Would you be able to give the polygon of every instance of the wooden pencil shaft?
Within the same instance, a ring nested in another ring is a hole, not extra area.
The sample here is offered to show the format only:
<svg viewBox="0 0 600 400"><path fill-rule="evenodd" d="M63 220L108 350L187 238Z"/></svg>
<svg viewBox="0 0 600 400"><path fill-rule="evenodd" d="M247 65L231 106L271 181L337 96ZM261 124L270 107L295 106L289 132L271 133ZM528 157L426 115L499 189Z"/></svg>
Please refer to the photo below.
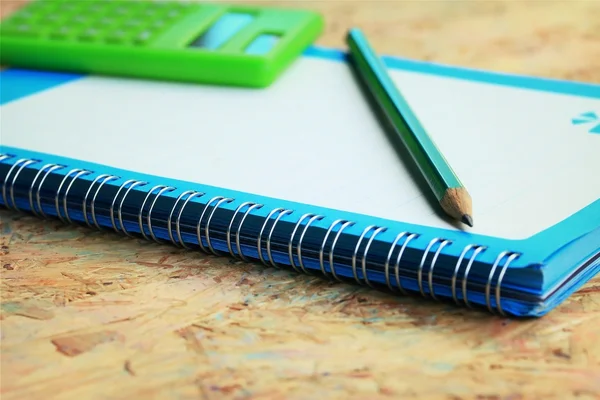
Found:
<svg viewBox="0 0 600 400"><path fill-rule="evenodd" d="M394 130L406 147L434 193L438 201L442 201L447 189L463 187L459 179L427 133L406 101L402 96L389 76L383 63L373 51L362 33L356 29L352 29L348 34L348 43L353 60L360 77L365 83L370 93Z"/></svg>

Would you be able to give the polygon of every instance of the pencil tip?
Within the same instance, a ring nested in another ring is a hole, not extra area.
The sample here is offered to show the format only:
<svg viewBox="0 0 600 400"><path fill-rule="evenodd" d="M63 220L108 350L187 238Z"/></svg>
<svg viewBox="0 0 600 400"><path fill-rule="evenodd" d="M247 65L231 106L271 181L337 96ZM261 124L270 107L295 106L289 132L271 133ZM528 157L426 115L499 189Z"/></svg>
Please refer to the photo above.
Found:
<svg viewBox="0 0 600 400"><path fill-rule="evenodd" d="M473 227L473 220L471 216L467 214L464 214L461 219L463 223L467 224L468 226Z"/></svg>

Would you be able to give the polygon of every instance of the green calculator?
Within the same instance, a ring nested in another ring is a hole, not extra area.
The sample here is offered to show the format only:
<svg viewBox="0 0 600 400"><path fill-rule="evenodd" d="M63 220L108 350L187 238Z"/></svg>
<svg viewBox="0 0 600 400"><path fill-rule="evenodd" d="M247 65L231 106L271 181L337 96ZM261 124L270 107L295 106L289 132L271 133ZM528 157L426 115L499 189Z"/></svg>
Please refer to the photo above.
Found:
<svg viewBox="0 0 600 400"><path fill-rule="evenodd" d="M323 17L315 11L202 2L113 0L38 0L30 3L10 15L0 23L0 64L14 67L200 83L252 87L266 87L276 80L303 51L316 40L323 30Z"/></svg>

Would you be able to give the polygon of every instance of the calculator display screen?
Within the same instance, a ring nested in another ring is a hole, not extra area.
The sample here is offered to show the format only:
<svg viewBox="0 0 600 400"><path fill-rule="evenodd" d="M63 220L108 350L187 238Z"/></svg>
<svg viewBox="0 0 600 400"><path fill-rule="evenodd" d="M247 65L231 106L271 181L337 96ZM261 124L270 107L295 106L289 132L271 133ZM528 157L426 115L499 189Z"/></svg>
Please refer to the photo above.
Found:
<svg viewBox="0 0 600 400"><path fill-rule="evenodd" d="M252 22L255 17L251 15L242 13L226 13L210 26L197 38L188 46L213 50L217 49L223 45L237 33Z"/></svg>

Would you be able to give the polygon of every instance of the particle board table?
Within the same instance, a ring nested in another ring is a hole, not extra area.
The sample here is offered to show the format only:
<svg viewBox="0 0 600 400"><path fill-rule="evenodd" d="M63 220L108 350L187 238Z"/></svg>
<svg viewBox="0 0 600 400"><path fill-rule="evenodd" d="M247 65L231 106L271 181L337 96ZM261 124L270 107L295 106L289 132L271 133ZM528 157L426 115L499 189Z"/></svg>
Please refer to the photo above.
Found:
<svg viewBox="0 0 600 400"><path fill-rule="evenodd" d="M417 298L393 297L351 285L333 284L322 279L206 255L32 217L1 210L0 214L1 366L1 399L131 399L135 398L270 399L542 399L600 399L600 277L596 277L553 312L540 320L509 320ZM451 1L345 1L276 3L318 9L326 15L327 29L318 44L341 47L346 29L356 25L365 30L380 53L497 71L600 83L600 2L596 1ZM2 0L3 16L22 3Z"/></svg>

